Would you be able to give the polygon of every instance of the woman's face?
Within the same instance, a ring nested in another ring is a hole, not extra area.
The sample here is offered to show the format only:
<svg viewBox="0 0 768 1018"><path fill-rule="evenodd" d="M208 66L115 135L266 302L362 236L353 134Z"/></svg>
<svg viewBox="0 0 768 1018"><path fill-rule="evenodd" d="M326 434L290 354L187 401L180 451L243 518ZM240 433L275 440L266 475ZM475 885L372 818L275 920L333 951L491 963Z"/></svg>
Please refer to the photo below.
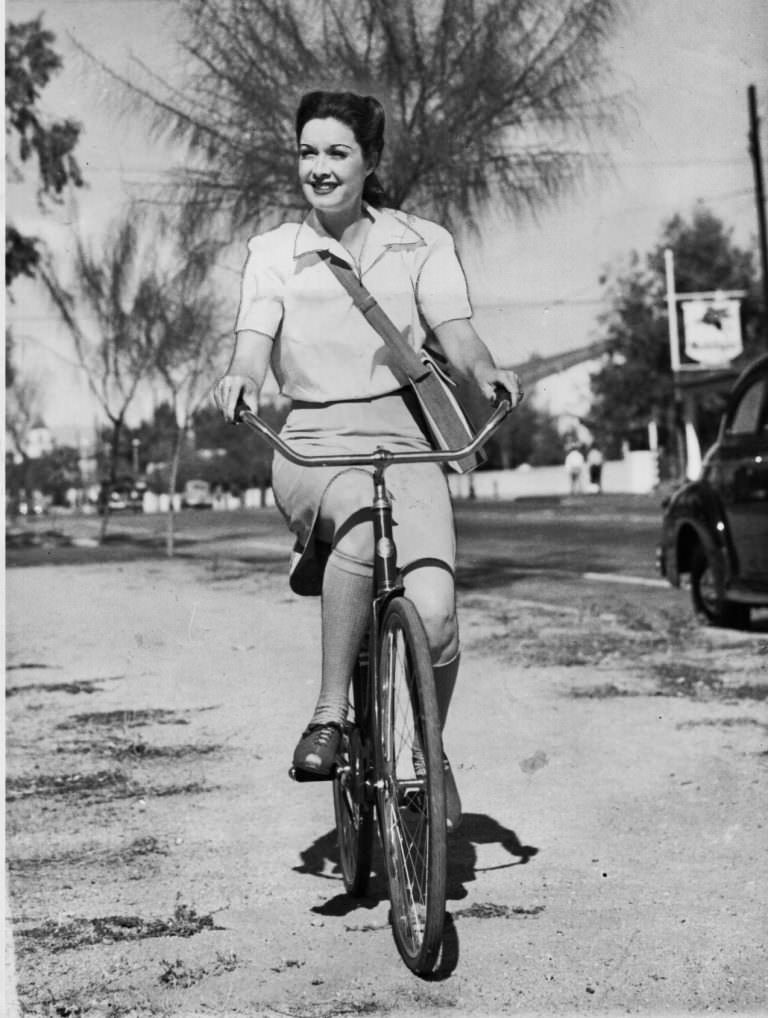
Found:
<svg viewBox="0 0 768 1018"><path fill-rule="evenodd" d="M342 213L355 216L359 214L364 183L372 168L367 162L351 128L335 118L309 119L302 129L299 141L299 175L303 192L310 205L320 213L335 215Z"/></svg>

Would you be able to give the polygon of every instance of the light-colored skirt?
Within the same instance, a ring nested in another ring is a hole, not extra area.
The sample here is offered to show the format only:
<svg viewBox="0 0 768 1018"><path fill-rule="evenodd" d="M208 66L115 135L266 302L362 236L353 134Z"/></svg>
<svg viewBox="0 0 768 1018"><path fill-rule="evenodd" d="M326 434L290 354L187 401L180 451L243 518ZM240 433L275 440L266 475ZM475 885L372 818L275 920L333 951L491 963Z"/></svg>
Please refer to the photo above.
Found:
<svg viewBox="0 0 768 1018"><path fill-rule="evenodd" d="M281 432L283 439L305 454L367 453L380 446L396 452L431 448L400 392L375 399L318 405L300 403L293 406ZM454 572L456 548L454 521L447 481L439 464L399 464L388 468L384 477L393 502L393 518L398 566L402 569L438 564ZM373 467L299 467L275 453L273 468L273 487L276 503L296 538L290 573L290 586L297 594L314 595L321 593L323 568L334 542L333 522L323 517L323 497L335 479L351 470L372 476ZM373 482L365 487L351 486L359 495L357 504L349 504L349 515L370 508L373 500Z"/></svg>

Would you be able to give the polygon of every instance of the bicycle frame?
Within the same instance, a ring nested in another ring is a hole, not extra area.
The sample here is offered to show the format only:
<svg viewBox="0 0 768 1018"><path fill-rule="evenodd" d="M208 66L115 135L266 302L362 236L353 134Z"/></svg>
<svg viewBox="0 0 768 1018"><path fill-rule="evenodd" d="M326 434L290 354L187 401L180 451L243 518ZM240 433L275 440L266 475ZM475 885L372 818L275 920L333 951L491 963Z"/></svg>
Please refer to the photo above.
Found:
<svg viewBox="0 0 768 1018"><path fill-rule="evenodd" d="M395 453L380 446L368 454L352 454L306 455L296 451L240 399L235 410L235 423L243 422L261 434L274 450L295 464L308 467L331 466L372 466L374 491L373 510L374 544L374 632L377 632L378 617L386 603L394 594L403 591L397 575L396 549L392 529L392 506L384 480L384 473L388 467L396 464L428 462L446 463L472 455L480 449L497 429L512 409L508 393L500 385L495 388L494 411L472 440L461 449L413 451Z"/></svg>
<svg viewBox="0 0 768 1018"><path fill-rule="evenodd" d="M396 551L392 529L392 507L384 480L384 473L389 466L407 463L446 463L472 455L480 449L497 429L512 409L508 393L500 385L495 387L494 411L472 440L461 449L413 451L395 453L380 446L368 454L333 454L316 456L299 453L287 443L240 398L235 411L235 423L242 422L259 432L274 450L296 465L311 467L328 466L372 466L374 491L373 510L374 544L375 553L374 564L374 622L377 622L381 609L393 594L402 590L397 577Z"/></svg>

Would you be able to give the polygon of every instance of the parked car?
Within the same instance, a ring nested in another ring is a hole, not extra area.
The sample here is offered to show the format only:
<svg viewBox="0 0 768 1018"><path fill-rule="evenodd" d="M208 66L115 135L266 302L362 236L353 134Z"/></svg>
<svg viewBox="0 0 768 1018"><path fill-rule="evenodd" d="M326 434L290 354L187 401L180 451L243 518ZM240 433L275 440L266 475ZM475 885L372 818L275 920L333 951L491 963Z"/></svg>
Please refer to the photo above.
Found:
<svg viewBox="0 0 768 1018"><path fill-rule="evenodd" d="M146 485L142 483L119 482L112 488L108 482L103 482L98 494L97 507L98 513L104 515L107 498L109 502L109 513L128 512L138 513L143 511L143 498Z"/></svg>
<svg viewBox="0 0 768 1018"><path fill-rule="evenodd" d="M213 499L210 485L206 480L195 479L186 482L182 496L181 505L185 508L211 508L213 505Z"/></svg>
<svg viewBox="0 0 768 1018"><path fill-rule="evenodd" d="M688 574L694 610L712 625L747 627L752 607L768 605L768 353L757 359L740 375L729 396L716 442L704 457L700 477L679 487L664 504L661 543L657 553L660 572L675 586L680 586L682 576Z"/></svg>

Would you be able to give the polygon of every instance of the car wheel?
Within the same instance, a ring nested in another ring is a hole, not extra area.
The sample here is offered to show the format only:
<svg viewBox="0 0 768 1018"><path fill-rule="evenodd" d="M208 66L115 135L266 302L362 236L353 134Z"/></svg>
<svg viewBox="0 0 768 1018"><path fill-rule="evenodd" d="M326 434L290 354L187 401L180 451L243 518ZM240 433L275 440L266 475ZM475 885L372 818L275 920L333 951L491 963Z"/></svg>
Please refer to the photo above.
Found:
<svg viewBox="0 0 768 1018"><path fill-rule="evenodd" d="M691 566L691 589L693 605L696 614L705 619L709 624L721 627L748 628L750 620L750 608L746 605L730 603L720 596L710 559L701 544L695 551Z"/></svg>

